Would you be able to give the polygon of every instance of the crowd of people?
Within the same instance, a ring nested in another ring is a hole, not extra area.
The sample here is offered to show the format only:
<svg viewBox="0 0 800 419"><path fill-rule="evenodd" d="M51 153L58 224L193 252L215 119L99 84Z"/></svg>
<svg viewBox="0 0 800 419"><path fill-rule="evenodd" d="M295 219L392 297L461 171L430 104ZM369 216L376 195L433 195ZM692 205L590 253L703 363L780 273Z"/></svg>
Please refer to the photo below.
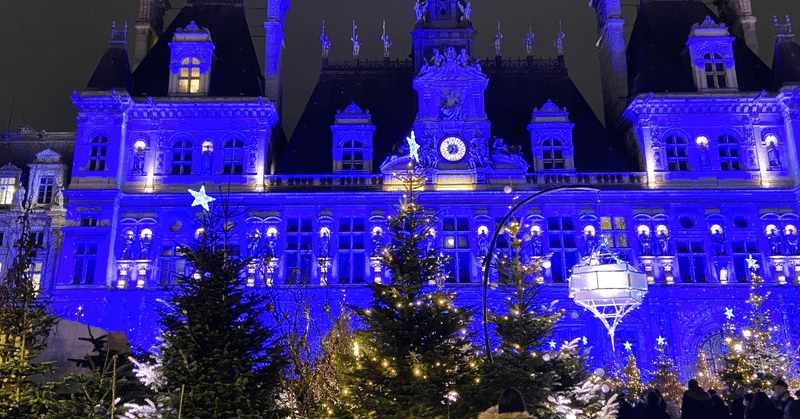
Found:
<svg viewBox="0 0 800 419"><path fill-rule="evenodd" d="M688 388L683 394L681 407L671 401L665 401L658 389L652 389L645 391L637 401L632 404L623 400L620 405L618 419L800 419L800 391L795 392L795 398L790 394L789 387L784 380L776 380L772 387L773 392L772 397L761 391L753 393L742 387L737 388L735 398L731 403L727 404L721 394L712 389L706 391L700 387L697 381L693 379L688 382Z"/></svg>

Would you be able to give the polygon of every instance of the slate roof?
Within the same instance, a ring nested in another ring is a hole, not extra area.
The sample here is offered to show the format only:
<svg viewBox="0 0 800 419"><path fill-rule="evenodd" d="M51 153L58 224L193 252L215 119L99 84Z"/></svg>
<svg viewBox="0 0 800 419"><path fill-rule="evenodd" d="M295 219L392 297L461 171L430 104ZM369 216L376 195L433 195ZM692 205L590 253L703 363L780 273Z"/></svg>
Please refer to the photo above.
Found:
<svg viewBox="0 0 800 419"><path fill-rule="evenodd" d="M169 79L170 43L176 30L187 26L193 20L199 26L208 29L215 47L208 96L213 97L263 96L264 80L259 61L257 57L243 9L240 4L196 4L182 9L133 73L129 93L133 96L144 96L163 97L168 95Z"/></svg>
<svg viewBox="0 0 800 419"><path fill-rule="evenodd" d="M800 45L793 41L782 42L778 39L775 45L775 50L773 58L772 71L773 84L776 90L786 83L800 83Z"/></svg>
<svg viewBox="0 0 800 419"><path fill-rule="evenodd" d="M374 153L373 172L379 172L381 163L400 146L411 130L417 111L417 97L412 84L415 73L413 62L366 62L356 63L352 61L333 65L323 64L319 79L277 168L276 174L323 174L332 172L332 133L330 128L337 110L342 110L353 101L363 109L368 109L376 129L373 139ZM621 172L633 170L633 166L627 162L571 79L562 63L555 60L507 60L499 64L493 60L485 60L482 69L490 80L485 96L487 116L492 123L491 136L504 139L506 144L521 146L527 161L531 163L530 137L527 129L533 108L540 108L549 98L560 107L566 107L575 126L573 133L576 167L579 172Z"/></svg>
<svg viewBox="0 0 800 419"><path fill-rule="evenodd" d="M105 52L94 72L87 86L87 90L98 90L129 89L131 73L127 51L124 43L111 43Z"/></svg>
<svg viewBox="0 0 800 419"><path fill-rule="evenodd" d="M716 22L720 22L715 14L702 2L692 1L652 1L640 4L627 50L629 88L630 96L651 92L696 92L688 50L686 45L692 25L703 21L708 15ZM736 62L736 72L740 90L745 91L771 90L770 69L750 50L742 39L736 38L733 43L733 51Z"/></svg>

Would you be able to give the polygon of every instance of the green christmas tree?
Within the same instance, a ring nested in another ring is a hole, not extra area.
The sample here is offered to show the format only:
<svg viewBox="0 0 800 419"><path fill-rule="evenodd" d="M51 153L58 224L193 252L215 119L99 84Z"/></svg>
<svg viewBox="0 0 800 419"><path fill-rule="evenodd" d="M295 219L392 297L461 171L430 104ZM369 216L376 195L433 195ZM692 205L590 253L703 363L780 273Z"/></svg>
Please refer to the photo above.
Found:
<svg viewBox="0 0 800 419"><path fill-rule="evenodd" d="M770 314L763 306L770 293L761 291L759 285L764 279L757 274L758 266L752 255L748 260L752 281L751 290L747 302L749 306L749 311L746 317L748 324L737 330L729 321L726 327L728 334L724 340L728 349L727 354L723 357L724 367L720 374L720 378L729 388L734 389L740 386L756 391L770 392L773 380L778 377L785 377L787 373L787 366L791 361L781 346L774 340L773 333L777 332L777 327L773 326Z"/></svg>
<svg viewBox="0 0 800 419"><path fill-rule="evenodd" d="M393 243L384 250L383 265L391 271L391 284L370 284L373 299L366 308L350 308L363 327L355 332L357 345L338 368L340 392L338 409L342 415L352 414L359 418L404 418L414 414L427 417L446 416L449 409L454 415L462 403L445 402L445 396L455 399L455 394L466 394L476 382L478 366L471 347L469 327L474 309L466 307L456 307L454 294L435 286L441 279L444 262L434 247L427 244L429 233L435 228L436 218L425 210L420 203L420 192L424 185L421 177L411 171L398 177L405 193L395 217L389 218L388 229Z"/></svg>
<svg viewBox="0 0 800 419"><path fill-rule="evenodd" d="M682 396L685 390L684 386L679 380L678 375L678 371L674 364L673 360L666 354L666 343L662 340L657 346L658 356L654 364L654 368L652 374L652 378L649 382L649 386L658 389L665 401L671 401L680 404L682 400Z"/></svg>
<svg viewBox="0 0 800 419"><path fill-rule="evenodd" d="M53 371L53 363L43 363L34 361L47 346L46 340L58 319L51 314L49 302L39 296L38 284L34 284L29 273L31 265L36 254L38 247L30 236L31 224L31 210L25 210L17 220L16 229L18 237L14 244L15 256L11 265L0 283L0 418L11 418L15 419L40 417L51 403L51 394L46 387L41 386L32 381L30 377L49 373Z"/></svg>
<svg viewBox="0 0 800 419"><path fill-rule="evenodd" d="M283 350L273 330L264 324L269 307L265 296L247 290L242 275L255 259L253 255L241 255L231 227L231 221L242 214L226 201L218 207L213 207L201 217L202 233L194 244L181 248L181 255L194 268L194 274L181 278L178 290L172 292L165 307L157 308L164 331L158 353L156 377L149 380L159 390L158 402L163 417L176 417L179 411L182 417L195 419L238 418L246 419L271 418L283 413L277 404L281 374L286 362Z"/></svg>
<svg viewBox="0 0 800 419"><path fill-rule="evenodd" d="M498 391L510 387L516 387L523 395L529 412L536 417L549 417L554 415L553 403L547 398L554 392L563 391L578 384L589 376L584 363L584 356L569 351L563 354L548 347L547 343L551 338L556 325L563 314L563 310L555 311L541 303L538 298L540 287L536 281L545 258L529 261L525 260L524 246L526 242L523 226L513 217L503 228L509 251L498 252L495 267L497 271L497 286L505 302L504 310L489 317L500 343L492 362L484 363L482 384L487 394L480 401L491 404L496 400Z"/></svg>
<svg viewBox="0 0 800 419"><path fill-rule="evenodd" d="M617 381L618 384L617 389L626 393L624 397L630 402L633 402L637 400L645 389L646 388L642 382L641 371L638 366L636 356L631 351L626 359L627 363Z"/></svg>
<svg viewBox="0 0 800 419"><path fill-rule="evenodd" d="M718 374L713 370L709 364L707 355L702 350L698 354L698 358L695 367L696 374L695 378L702 389L713 389L720 390L725 388L725 384L720 379Z"/></svg>

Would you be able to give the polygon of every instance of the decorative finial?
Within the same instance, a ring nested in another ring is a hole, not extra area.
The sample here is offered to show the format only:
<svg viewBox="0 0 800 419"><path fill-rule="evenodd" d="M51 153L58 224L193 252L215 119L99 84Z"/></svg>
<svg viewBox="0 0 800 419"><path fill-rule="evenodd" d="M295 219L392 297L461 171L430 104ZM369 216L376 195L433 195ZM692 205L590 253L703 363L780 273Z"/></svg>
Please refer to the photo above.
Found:
<svg viewBox="0 0 800 419"><path fill-rule="evenodd" d="M501 40L503 39L503 35L501 32L500 25L500 21L498 21L497 32L494 42L494 46L496 54L496 56L502 56L501 49Z"/></svg>
<svg viewBox="0 0 800 419"><path fill-rule="evenodd" d="M127 35L127 22L124 22L123 29L116 29L116 22L112 20L111 35L110 44L125 44Z"/></svg>
<svg viewBox="0 0 800 419"><path fill-rule="evenodd" d="M352 30L353 28L353 35L351 38L351 40L353 44L353 57L357 59L358 57L359 59L361 44L358 40L358 36L356 33L357 28L358 28L355 23L355 21L353 21Z"/></svg>
<svg viewBox="0 0 800 419"><path fill-rule="evenodd" d="M462 18L460 18L464 21L470 22L471 20L471 2L467 2L464 6L459 1L458 6L462 13Z"/></svg>
<svg viewBox="0 0 800 419"><path fill-rule="evenodd" d="M559 32L556 39L554 43L554 45L557 49L558 54L559 56L563 56L563 39L565 38L565 34L563 33L561 20L559 20Z"/></svg>
<svg viewBox="0 0 800 419"><path fill-rule="evenodd" d="M328 38L328 37L325 33L325 22L323 19L322 24L322 33L320 37L320 39L322 46L322 58L323 58L327 59L329 55L331 43Z"/></svg>
<svg viewBox="0 0 800 419"><path fill-rule="evenodd" d="M416 1L414 6L415 16L415 23L417 23L422 22L424 13L422 7L419 2L420 1Z"/></svg>
<svg viewBox="0 0 800 419"><path fill-rule="evenodd" d="M785 16L786 22L787 23L783 24L779 23L777 16L774 16L774 21L776 32L776 36L792 35L792 29L790 19L788 15Z"/></svg>
<svg viewBox="0 0 800 419"><path fill-rule="evenodd" d="M532 56L532 43L535 36L533 32L531 27L530 20L529 21L529 30L524 40L524 43L526 47L527 52L527 56Z"/></svg>
<svg viewBox="0 0 800 419"><path fill-rule="evenodd" d="M386 28L385 19L383 22L383 33L381 37L383 44L384 51L384 55L385 59L390 57L390 53L389 52L392 45L392 43L389 39L388 35L386 33Z"/></svg>

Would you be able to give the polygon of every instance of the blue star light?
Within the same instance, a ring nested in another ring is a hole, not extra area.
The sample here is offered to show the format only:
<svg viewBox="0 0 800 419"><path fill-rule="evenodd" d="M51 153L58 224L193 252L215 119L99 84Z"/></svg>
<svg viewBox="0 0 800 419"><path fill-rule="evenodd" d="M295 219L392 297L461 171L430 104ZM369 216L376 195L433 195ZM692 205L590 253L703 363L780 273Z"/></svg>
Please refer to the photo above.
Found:
<svg viewBox="0 0 800 419"><path fill-rule="evenodd" d="M656 340L658 345L661 346L666 344L666 339L665 339L661 336L659 336Z"/></svg>
<svg viewBox="0 0 800 419"><path fill-rule="evenodd" d="M413 130L411 132L411 136L406 138L409 148L410 157L419 164L419 153L420 145L416 141L415 134Z"/></svg>
<svg viewBox="0 0 800 419"><path fill-rule="evenodd" d="M748 269L753 270L757 270L758 268L757 260L752 257L751 253L746 260Z"/></svg>
<svg viewBox="0 0 800 419"><path fill-rule="evenodd" d="M625 341L624 345L623 345L626 351L631 351L632 347L632 345L629 341Z"/></svg>
<svg viewBox="0 0 800 419"><path fill-rule="evenodd" d="M588 340L586 336L583 336L582 339L582 343L585 347L586 344L587 346Z"/></svg>
<svg viewBox="0 0 800 419"><path fill-rule="evenodd" d="M206 193L204 185L202 185L199 191L194 191L190 189L188 190L194 198L194 201L191 206L193 207L199 205L203 207L205 211L209 211L208 203L215 201L215 198L208 196Z"/></svg>
<svg viewBox="0 0 800 419"><path fill-rule="evenodd" d="M548 343L550 348L553 349L556 347L556 342L552 340L551 339Z"/></svg>
<svg viewBox="0 0 800 419"><path fill-rule="evenodd" d="M725 310L725 317L729 320L733 318L733 316L734 318L733 309L726 307Z"/></svg>

